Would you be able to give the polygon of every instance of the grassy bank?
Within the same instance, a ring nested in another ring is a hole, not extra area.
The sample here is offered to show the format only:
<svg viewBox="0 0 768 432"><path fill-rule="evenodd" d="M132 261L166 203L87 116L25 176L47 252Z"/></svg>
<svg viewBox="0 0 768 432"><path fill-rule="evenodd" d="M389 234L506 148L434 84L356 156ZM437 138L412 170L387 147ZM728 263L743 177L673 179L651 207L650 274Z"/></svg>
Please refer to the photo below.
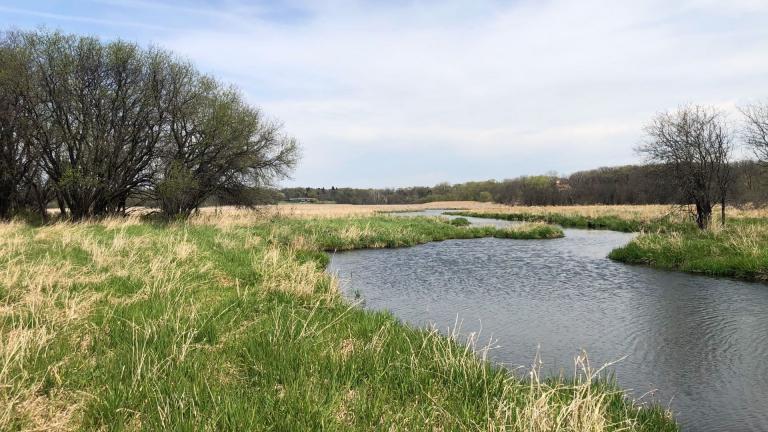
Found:
<svg viewBox="0 0 768 432"><path fill-rule="evenodd" d="M608 381L597 380L582 358L579 379L571 381L539 379L537 374L518 376L488 363L473 353L474 346L434 332L404 326L388 313L364 311L341 298L332 279L323 270L327 258L323 250L405 246L436 240L506 234L492 230L456 227L438 220L373 217L332 220L274 218L266 221L253 217L245 220L199 218L184 224L156 225L131 219L32 228L18 223L0 226L0 430L336 430L357 429L442 430L678 430L662 409L636 406Z"/></svg>
<svg viewBox="0 0 768 432"><path fill-rule="evenodd" d="M735 219L730 221L725 228L715 225L708 231L690 230L662 233L643 233L625 246L614 250L608 255L611 259L632 264L648 265L656 268L759 281L768 282L768 220Z"/></svg>
<svg viewBox="0 0 768 432"><path fill-rule="evenodd" d="M676 231L682 229L694 229L693 224L684 224L669 217L661 217L654 219L635 219L630 217L610 214L602 215L590 215L559 213L550 211L543 213L489 212L463 211L448 212L447 214L459 216L496 219L513 221L534 222L557 225L568 228L593 229L600 229L624 232L657 231Z"/></svg>

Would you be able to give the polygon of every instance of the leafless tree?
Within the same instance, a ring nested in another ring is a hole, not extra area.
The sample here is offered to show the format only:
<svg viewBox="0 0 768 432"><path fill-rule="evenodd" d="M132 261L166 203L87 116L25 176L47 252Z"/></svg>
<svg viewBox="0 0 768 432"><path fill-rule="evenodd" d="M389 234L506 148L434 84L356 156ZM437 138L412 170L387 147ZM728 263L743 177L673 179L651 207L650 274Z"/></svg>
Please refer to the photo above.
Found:
<svg viewBox="0 0 768 432"><path fill-rule="evenodd" d="M742 135L745 143L753 150L759 161L768 164L768 103L758 103L746 106L740 109L746 120L745 124L742 130Z"/></svg>
<svg viewBox="0 0 768 432"><path fill-rule="evenodd" d="M725 224L725 207L732 178L730 160L733 149L732 134L721 112L711 107L690 105L681 107L675 111L660 114L644 128L649 140L637 149L650 162L659 164L667 170L679 189L684 204L694 204L696 212L696 222L700 229L706 229L710 223L714 203L720 203L722 207L722 223Z"/></svg>
<svg viewBox="0 0 768 432"><path fill-rule="evenodd" d="M149 168L162 131L162 110L157 102L156 68L164 66L157 58L164 55L154 50L142 50L136 45L120 41L104 44L94 38L43 32L18 33L22 48L28 53L27 78L29 82L25 96L26 117L30 125L30 139L38 150L40 165L56 187L57 198L62 208L66 207L74 219L123 211L127 197L133 190L149 184Z"/></svg>

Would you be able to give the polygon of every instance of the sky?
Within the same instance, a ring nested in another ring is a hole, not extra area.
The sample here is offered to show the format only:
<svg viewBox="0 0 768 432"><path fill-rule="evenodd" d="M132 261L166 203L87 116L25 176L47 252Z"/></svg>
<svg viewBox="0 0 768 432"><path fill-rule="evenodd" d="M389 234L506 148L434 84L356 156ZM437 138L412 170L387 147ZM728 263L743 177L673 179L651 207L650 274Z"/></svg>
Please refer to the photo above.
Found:
<svg viewBox="0 0 768 432"><path fill-rule="evenodd" d="M720 107L735 126L739 120L737 106L768 99L768 0L490 0L252 1L92 0L72 1L0 0L0 29L50 29L161 46L193 61L200 69L240 88L248 101L284 124L285 131L299 140L304 155L292 178L281 182L282 186L339 187L397 187L507 178L553 172L567 174L584 169L643 162L633 149L644 140L642 126L657 114L692 102Z"/></svg>

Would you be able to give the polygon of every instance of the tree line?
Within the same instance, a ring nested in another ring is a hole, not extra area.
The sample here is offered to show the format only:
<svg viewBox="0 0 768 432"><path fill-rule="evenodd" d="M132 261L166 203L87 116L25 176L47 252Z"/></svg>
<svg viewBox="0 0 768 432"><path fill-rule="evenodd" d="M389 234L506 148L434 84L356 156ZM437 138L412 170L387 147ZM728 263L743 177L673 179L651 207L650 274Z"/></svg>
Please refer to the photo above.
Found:
<svg viewBox="0 0 768 432"><path fill-rule="evenodd" d="M768 104L755 104L739 108L743 119L738 126L731 125L723 112L713 107L693 105L682 106L676 110L659 114L645 126L646 141L636 149L644 157L647 164L605 168L577 172L565 177L554 174L521 177L500 181L494 180L456 184L441 183L432 187L421 187L378 189L330 188L288 188L281 191L286 199L305 197L340 203L363 204L402 204L438 201L468 200L523 205L622 204L679 204L693 206L696 223L703 229L709 226L715 205L719 204L725 221L725 209L728 204L768 204L768 172L765 168L768 163ZM742 145L755 154L756 160L733 160L736 145Z"/></svg>
<svg viewBox="0 0 768 432"><path fill-rule="evenodd" d="M766 203L764 164L768 164L768 103L741 107L742 119L736 127L715 107L690 105L658 115L644 127L647 140L636 150L646 158L646 165L601 168L562 176L551 174L503 180L392 189L320 188L285 188L278 194L272 188L275 180L288 176L300 158L297 141L283 132L282 125L247 103L238 90L198 71L191 63L157 47L144 48L121 40L105 42L95 38L44 31L0 33L0 219L34 212L45 220L49 204L56 203L62 216L76 220L125 213L130 206L144 205L158 208L167 217L186 217L208 202L249 206L279 199L306 198L352 204L394 204L449 200L472 200L526 205L675 203L695 206L696 221L702 229L708 226L715 205L746 203ZM757 160L733 161L735 146L742 145L752 150Z"/></svg>
<svg viewBox="0 0 768 432"><path fill-rule="evenodd" d="M443 183L433 186L394 188L347 188L334 186L317 188L297 187L280 189L281 195L275 199L310 198L323 202L334 202L346 204L412 204L439 201L475 201L522 205L657 204L675 204L679 201L677 187L660 166L650 164L606 167L576 172L570 175L562 176L554 173L532 176L523 176L511 179L478 181L455 184ZM730 202L734 204L768 204L768 171L755 161L737 161L732 163L734 178Z"/></svg>
<svg viewBox="0 0 768 432"><path fill-rule="evenodd" d="M190 63L167 51L155 47L145 48L121 40L105 42L95 38L44 31L6 32L0 35L0 218L8 218L20 213L33 212L46 219L48 203L56 203L62 215L75 220L124 213L130 205L144 204L159 208L166 217L187 216L211 199L238 205L253 205L264 199L264 189L290 173L299 159L299 148L295 139L285 134L280 123L267 118L263 112L249 105L238 90L200 72Z"/></svg>

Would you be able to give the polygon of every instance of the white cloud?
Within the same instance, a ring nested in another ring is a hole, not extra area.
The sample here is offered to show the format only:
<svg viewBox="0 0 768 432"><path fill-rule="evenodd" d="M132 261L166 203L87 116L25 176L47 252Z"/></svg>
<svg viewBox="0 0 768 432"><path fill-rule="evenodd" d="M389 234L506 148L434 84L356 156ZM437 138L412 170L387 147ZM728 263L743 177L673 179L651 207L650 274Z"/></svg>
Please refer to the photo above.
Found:
<svg viewBox="0 0 768 432"><path fill-rule="evenodd" d="M648 0L621 2L606 0L528 0L363 2L350 0L274 3L227 0L214 7L196 7L139 0L99 0L126 11L126 20L136 21L131 15L154 16L145 23L154 26L173 16L173 23L166 31L153 33L152 40L191 58L203 68L243 88L250 100L285 122L287 130L301 139L306 156L297 172L295 183L318 186L334 183L365 186L406 185L408 181L456 181L477 178L501 178L552 170L567 171L638 160L631 151L642 137L641 125L657 112L690 102L721 105L730 110L747 100L768 97L768 3L764 0L687 0L679 2ZM404 161L388 170L378 169L384 155Z"/></svg>
<svg viewBox="0 0 768 432"><path fill-rule="evenodd" d="M522 2L466 9L457 3L417 3L370 10L360 3L334 3L313 7L311 18L298 24L259 22L237 27L192 30L170 37L164 43L241 82L257 102L282 119L306 146L306 157L345 160L349 154L382 150L400 152L415 149L455 154L455 170L461 170L461 158L481 153L487 157L533 154L540 151L564 154L575 151L591 156L592 165L627 156L640 137L642 123L655 112L688 102L727 104L767 91L768 41L761 17L766 18L765 2L743 0L735 3L689 2L676 5L660 1L629 2L591 1ZM540 172L564 166L557 157L548 159L556 166L536 166ZM298 170L297 181L303 183L321 181ZM754 84L750 89L739 85L745 78ZM500 177L515 176L513 172L491 174Z"/></svg>

